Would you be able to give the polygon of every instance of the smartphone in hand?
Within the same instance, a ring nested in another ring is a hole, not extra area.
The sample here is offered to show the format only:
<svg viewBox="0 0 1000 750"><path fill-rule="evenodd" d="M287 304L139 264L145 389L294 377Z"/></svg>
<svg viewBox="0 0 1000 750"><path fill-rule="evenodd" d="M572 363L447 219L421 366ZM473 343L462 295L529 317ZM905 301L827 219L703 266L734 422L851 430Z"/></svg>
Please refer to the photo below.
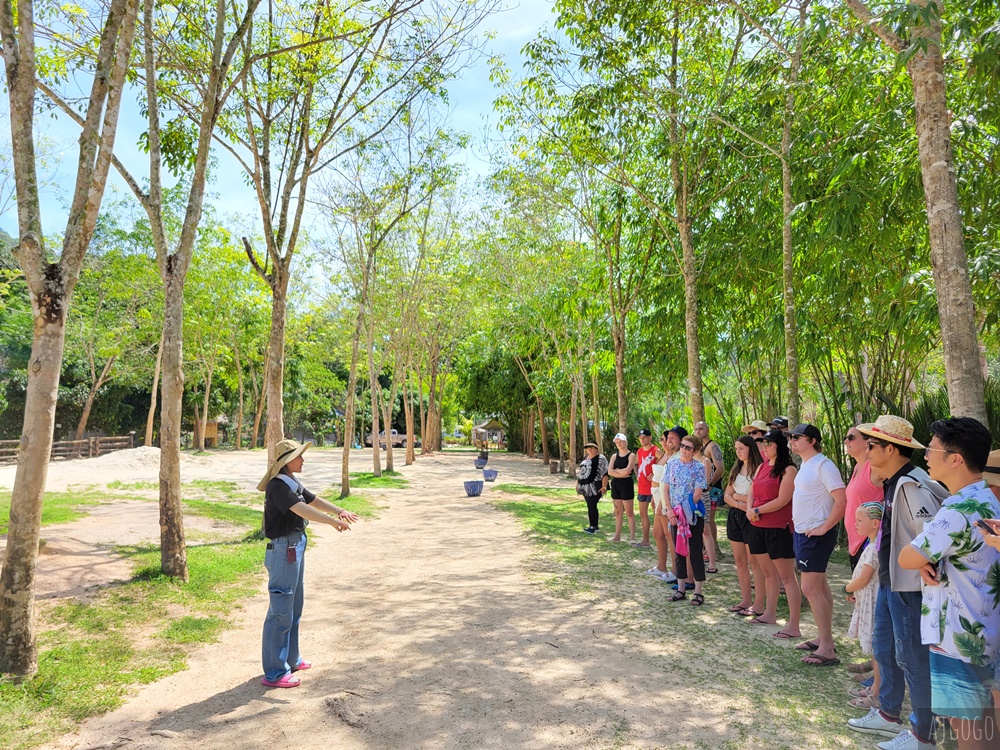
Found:
<svg viewBox="0 0 1000 750"><path fill-rule="evenodd" d="M992 527L992 526L982 519L978 519L974 524L985 534L993 536L997 536L998 534Z"/></svg>

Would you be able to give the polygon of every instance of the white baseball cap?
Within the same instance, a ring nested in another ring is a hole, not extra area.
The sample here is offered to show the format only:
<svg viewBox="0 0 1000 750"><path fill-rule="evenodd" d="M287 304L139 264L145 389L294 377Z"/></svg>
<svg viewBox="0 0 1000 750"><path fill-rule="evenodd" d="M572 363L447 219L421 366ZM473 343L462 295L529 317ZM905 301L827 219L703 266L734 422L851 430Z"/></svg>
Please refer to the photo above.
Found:
<svg viewBox="0 0 1000 750"><path fill-rule="evenodd" d="M623 433L620 432L615 435L614 439L615 441L620 440L626 441L627 443L627 436Z"/></svg>

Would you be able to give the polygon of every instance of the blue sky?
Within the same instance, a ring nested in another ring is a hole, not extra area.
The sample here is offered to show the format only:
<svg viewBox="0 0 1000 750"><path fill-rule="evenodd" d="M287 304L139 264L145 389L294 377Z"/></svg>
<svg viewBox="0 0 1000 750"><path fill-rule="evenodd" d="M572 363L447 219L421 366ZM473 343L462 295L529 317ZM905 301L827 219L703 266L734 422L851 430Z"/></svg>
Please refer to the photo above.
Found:
<svg viewBox="0 0 1000 750"><path fill-rule="evenodd" d="M502 56L516 75L521 66L520 49L543 28L551 24L552 0L506 0L505 10L488 19L478 33L490 30L496 35L487 44L486 55L449 86L449 97L452 110L451 127L473 135L473 145L462 155L472 176L488 172L483 137L496 137L493 103L496 93L489 79L490 68L488 58L492 55ZM51 169L47 173L53 177L54 186L42 192L43 227L48 237L58 233L65 227L67 204L75 175L76 147L79 128L66 117L38 117L40 132L56 146ZM252 221L257 212L254 196L244 183L241 170L222 149L216 149L218 168L209 189L213 204L222 215L245 214ZM138 110L135 97L127 94L116 142L116 154L137 178L148 173L148 162L136 145L146 126ZM0 228L17 237L16 214L12 206L0 216ZM113 168L108 186L123 195L131 195ZM9 124L5 116L0 123L0 134L5 142L9 138Z"/></svg>

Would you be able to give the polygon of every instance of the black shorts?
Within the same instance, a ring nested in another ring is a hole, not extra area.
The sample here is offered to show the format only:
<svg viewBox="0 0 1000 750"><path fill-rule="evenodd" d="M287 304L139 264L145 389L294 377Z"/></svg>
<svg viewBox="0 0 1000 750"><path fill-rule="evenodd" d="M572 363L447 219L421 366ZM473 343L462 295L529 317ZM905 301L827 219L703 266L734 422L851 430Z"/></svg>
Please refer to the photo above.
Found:
<svg viewBox="0 0 1000 750"><path fill-rule="evenodd" d="M652 494L638 494L637 497L638 502L643 503L648 503L652 501Z"/></svg>
<svg viewBox="0 0 1000 750"><path fill-rule="evenodd" d="M613 479L610 483L610 495L613 500L619 500L630 501L634 500L634 483L630 480L625 480L617 481Z"/></svg>
<svg viewBox="0 0 1000 750"><path fill-rule="evenodd" d="M825 573L831 556L836 546L839 534L839 528L835 527L822 536L808 536L796 532L794 536L795 557L799 570L804 573Z"/></svg>
<svg viewBox="0 0 1000 750"><path fill-rule="evenodd" d="M747 544L749 539L749 530L751 526L750 522L744 510L728 506L728 515L726 531L727 538L730 542Z"/></svg>
<svg viewBox="0 0 1000 750"><path fill-rule="evenodd" d="M778 528L759 527L751 525L749 535L749 546L751 554L761 555L767 554L770 559L796 559L792 535L788 527Z"/></svg>

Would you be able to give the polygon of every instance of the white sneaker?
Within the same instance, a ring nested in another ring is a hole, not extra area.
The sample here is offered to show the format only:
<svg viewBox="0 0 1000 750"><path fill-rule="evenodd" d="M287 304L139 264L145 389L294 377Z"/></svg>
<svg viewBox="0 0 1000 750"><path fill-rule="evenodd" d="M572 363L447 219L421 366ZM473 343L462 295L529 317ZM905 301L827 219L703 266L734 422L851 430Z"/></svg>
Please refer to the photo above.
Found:
<svg viewBox="0 0 1000 750"><path fill-rule="evenodd" d="M885 720L877 708L871 708L867 715L858 719L853 718L848 720L848 725L850 729L863 733L872 734L893 738L905 731L902 722L893 722ZM892 750L904 750L904 747L896 748L894 746ZM906 734L911 735L907 730Z"/></svg>
<svg viewBox="0 0 1000 750"><path fill-rule="evenodd" d="M903 730L893 739L878 743L877 747L881 750L923 750L926 748L933 748L935 745L920 742L912 733L910 730Z"/></svg>
<svg viewBox="0 0 1000 750"><path fill-rule="evenodd" d="M654 566L644 572L645 576L646 575L659 577L667 575L664 572L660 571Z"/></svg>
<svg viewBox="0 0 1000 750"><path fill-rule="evenodd" d="M673 573L668 571L662 579L667 583L674 583L678 580Z"/></svg>

